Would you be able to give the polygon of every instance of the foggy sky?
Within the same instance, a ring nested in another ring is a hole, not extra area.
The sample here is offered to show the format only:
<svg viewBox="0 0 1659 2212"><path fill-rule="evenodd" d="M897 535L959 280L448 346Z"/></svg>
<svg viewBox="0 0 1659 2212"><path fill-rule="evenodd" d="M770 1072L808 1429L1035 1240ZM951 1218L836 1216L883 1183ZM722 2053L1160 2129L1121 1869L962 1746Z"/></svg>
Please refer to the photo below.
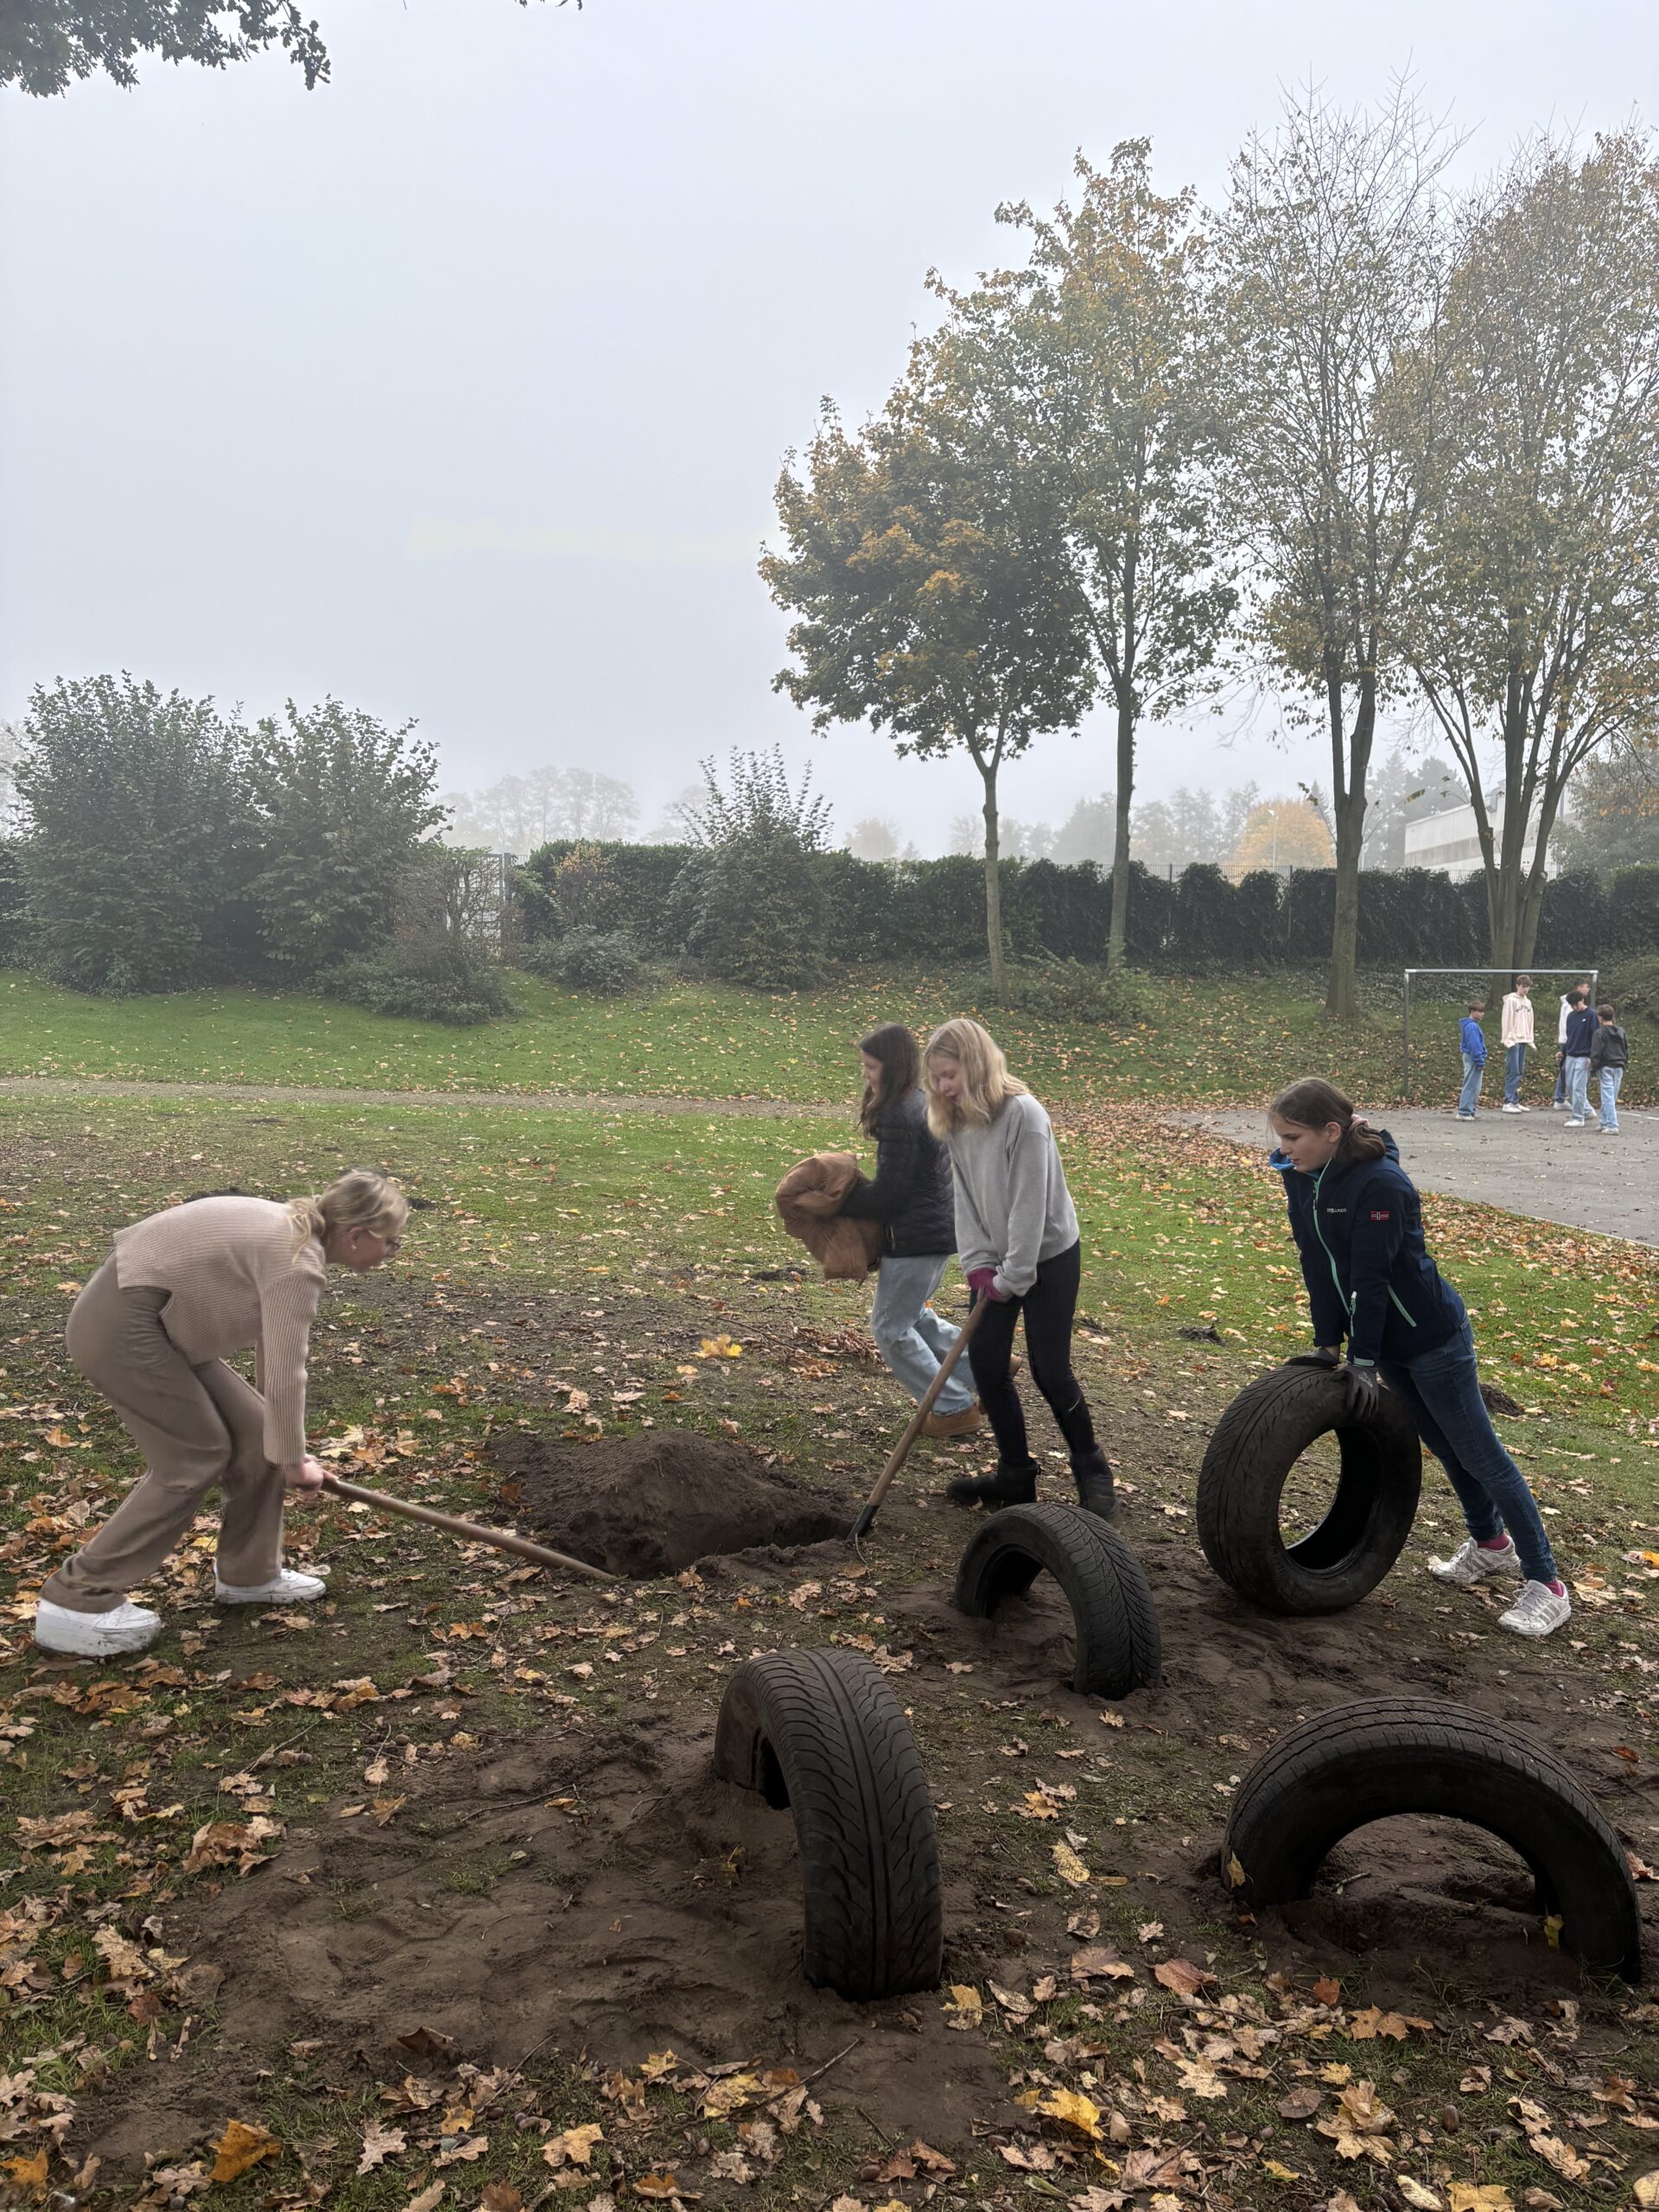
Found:
<svg viewBox="0 0 1659 2212"><path fill-rule="evenodd" d="M582 10L498 0L315 0L335 79L308 96L298 71L274 54L219 74L144 60L134 92L93 80L51 102L0 94L0 714L17 717L35 681L121 668L257 712L331 692L396 721L416 716L456 787L549 762L597 766L634 781L649 823L709 753L781 741L835 799L838 829L877 810L931 851L979 796L970 764L903 764L866 731L813 739L800 712L771 691L785 630L753 571L783 453L809 438L822 394L855 419L880 401L930 304L922 280L931 265L959 280L1018 248L991 219L999 200L1059 196L1078 146L1099 161L1120 138L1151 136L1159 187L1221 194L1230 153L1310 77L1343 102L1378 97L1402 70L1470 137L1459 172L1490 171L1532 124L1610 127L1655 109L1656 35L1649 0L1606 0L1571 14L1542 0L1419 0L1365 11L1304 0L1130 7L1084 0L590 0ZM1147 734L1143 791L1255 779L1271 791L1326 772L1316 747L1268 748L1268 713ZM1077 739L1048 739L1004 777L1005 810L1053 821L1112 780L1103 715Z"/></svg>

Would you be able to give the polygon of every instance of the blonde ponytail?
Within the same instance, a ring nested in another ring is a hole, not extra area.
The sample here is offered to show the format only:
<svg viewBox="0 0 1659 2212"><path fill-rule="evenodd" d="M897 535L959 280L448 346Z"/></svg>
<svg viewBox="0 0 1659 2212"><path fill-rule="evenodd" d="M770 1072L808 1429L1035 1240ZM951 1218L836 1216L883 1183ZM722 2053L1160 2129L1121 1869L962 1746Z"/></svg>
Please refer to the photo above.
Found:
<svg viewBox="0 0 1659 2212"><path fill-rule="evenodd" d="M399 1186L378 1171L357 1168L347 1171L320 1195L298 1197L289 1201L287 1210L294 1227L296 1256L313 1239L321 1242L332 1230L360 1227L387 1239L401 1238L407 1220L408 1201Z"/></svg>

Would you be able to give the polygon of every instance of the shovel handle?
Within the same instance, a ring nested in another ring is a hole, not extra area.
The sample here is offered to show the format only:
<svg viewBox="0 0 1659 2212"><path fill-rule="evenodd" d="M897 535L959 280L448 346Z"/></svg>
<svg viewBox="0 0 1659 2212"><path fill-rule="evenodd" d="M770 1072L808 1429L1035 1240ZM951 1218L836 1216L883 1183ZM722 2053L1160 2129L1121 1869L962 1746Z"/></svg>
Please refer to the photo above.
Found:
<svg viewBox="0 0 1659 2212"><path fill-rule="evenodd" d="M868 1533L890 1487L907 1459L947 1381L951 1375L990 1301L984 1295L979 1296L891 1454L868 1500L849 1531L849 1540L856 1541Z"/></svg>
<svg viewBox="0 0 1659 2212"><path fill-rule="evenodd" d="M386 1493L346 1482L331 1473L324 1474L322 1489L349 1501L367 1504L374 1509L445 1530L449 1534L517 1554L543 1567L562 1569L609 1584L620 1579L601 1567L507 1532L491 1529L437 1510L410 1502Z"/></svg>

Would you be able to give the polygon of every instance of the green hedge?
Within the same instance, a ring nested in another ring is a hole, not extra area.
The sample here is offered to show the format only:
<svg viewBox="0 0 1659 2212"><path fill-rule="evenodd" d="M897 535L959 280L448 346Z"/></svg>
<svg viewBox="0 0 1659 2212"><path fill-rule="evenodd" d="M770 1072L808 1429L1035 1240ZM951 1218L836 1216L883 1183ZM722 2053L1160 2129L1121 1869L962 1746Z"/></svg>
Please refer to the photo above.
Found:
<svg viewBox="0 0 1659 2212"><path fill-rule="evenodd" d="M1132 863L1128 953L1137 966L1317 965L1329 956L1335 896L1334 870L1298 870L1282 879L1263 870L1234 886L1217 867L1194 863L1173 882ZM970 856L895 863L866 862L840 850L812 858L824 896L824 953L832 961L927 965L981 959L984 943L984 866ZM1362 874L1358 955L1366 966L1484 964L1488 934L1483 879L1455 882L1434 870ZM1090 861L1077 865L1001 863L1001 897L1009 955L1017 961L1051 957L1096 964L1105 958L1110 917L1110 875ZM1636 956L1659 947L1659 868L1625 869L1605 885L1591 874L1559 877L1548 885L1535 959L1541 966ZM616 887L615 921L648 956L673 958L693 942L712 855L693 847L611 844L601 848ZM533 853L516 880L523 931L530 941L560 934L549 887L570 845L560 842Z"/></svg>

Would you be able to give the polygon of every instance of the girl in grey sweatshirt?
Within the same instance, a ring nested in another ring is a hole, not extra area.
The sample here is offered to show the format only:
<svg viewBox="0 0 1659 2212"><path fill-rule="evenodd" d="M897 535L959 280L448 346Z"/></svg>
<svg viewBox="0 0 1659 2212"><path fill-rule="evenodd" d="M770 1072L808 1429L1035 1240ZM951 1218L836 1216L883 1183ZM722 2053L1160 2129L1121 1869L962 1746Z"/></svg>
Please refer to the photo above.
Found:
<svg viewBox="0 0 1659 2212"><path fill-rule="evenodd" d="M1048 1403L1066 1443L1081 1504L1106 1518L1114 1512L1112 1476L1071 1363L1071 1338L1080 1281L1080 1231L1048 1116L1023 1084L1009 1075L1002 1052L979 1023L958 1017L933 1033L923 1062L930 1127L949 1148L954 1173L957 1243L960 1264L976 1299L988 1301L969 1344L969 1358L982 1409L998 1441L999 1463L994 1474L952 1480L947 1492L956 1502L997 1506L1034 1500L1038 1467L1030 1450L1022 1407L1010 1375L1015 1327L1023 1317L1033 1380Z"/></svg>

